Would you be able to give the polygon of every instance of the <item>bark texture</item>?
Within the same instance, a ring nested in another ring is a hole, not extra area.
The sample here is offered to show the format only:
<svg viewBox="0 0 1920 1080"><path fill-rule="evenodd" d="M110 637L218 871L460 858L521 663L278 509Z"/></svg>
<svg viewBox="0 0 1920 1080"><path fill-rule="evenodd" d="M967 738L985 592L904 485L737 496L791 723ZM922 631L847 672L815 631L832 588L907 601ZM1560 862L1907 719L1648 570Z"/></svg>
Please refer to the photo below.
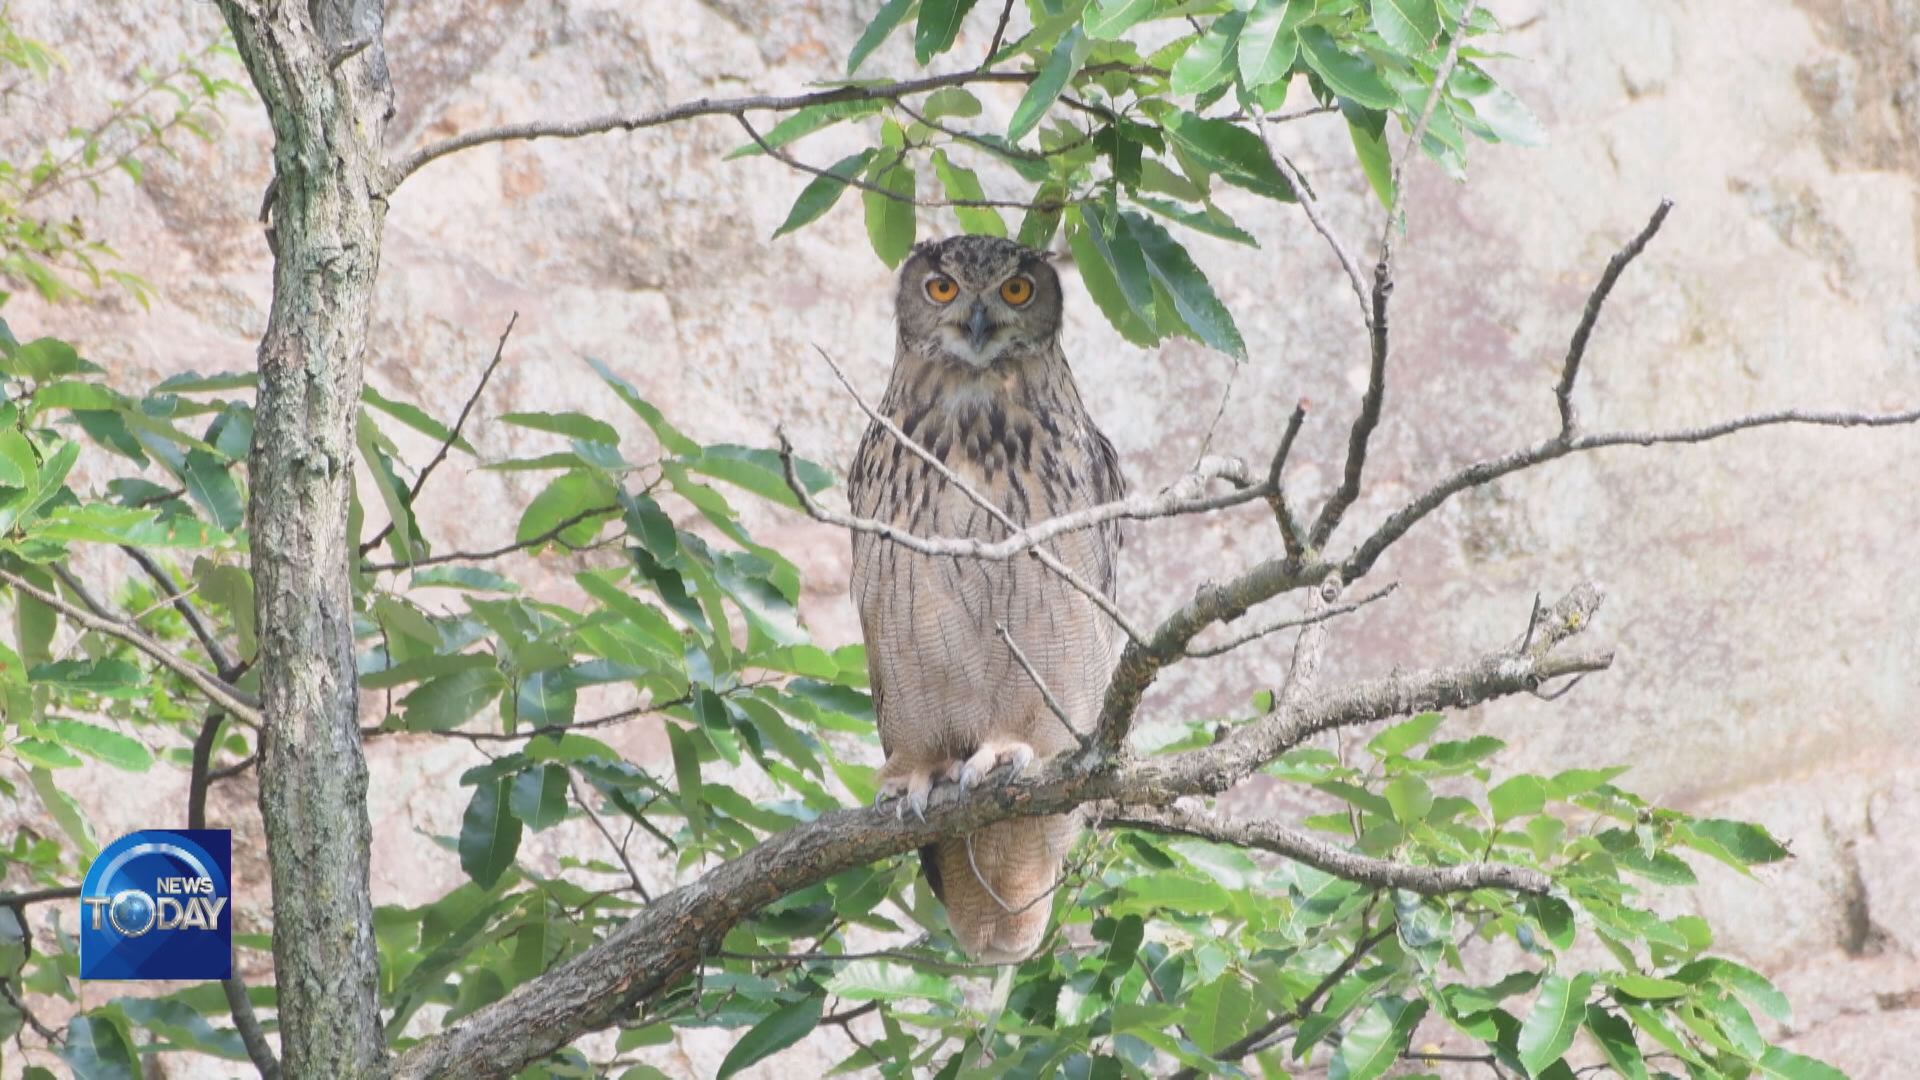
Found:
<svg viewBox="0 0 1920 1080"><path fill-rule="evenodd" d="M369 878L370 828L366 810L367 770L360 740L353 649L348 527L356 414L385 206L375 195L390 94L380 42L382 4L365 0L248 4L228 0L221 7L273 127L275 179L268 194L269 243L275 253L271 317L258 354L259 383L250 471L249 519L260 643L263 727L260 798L271 864L276 975L285 1072L289 1077L346 1078L377 1074L384 1066Z"/></svg>

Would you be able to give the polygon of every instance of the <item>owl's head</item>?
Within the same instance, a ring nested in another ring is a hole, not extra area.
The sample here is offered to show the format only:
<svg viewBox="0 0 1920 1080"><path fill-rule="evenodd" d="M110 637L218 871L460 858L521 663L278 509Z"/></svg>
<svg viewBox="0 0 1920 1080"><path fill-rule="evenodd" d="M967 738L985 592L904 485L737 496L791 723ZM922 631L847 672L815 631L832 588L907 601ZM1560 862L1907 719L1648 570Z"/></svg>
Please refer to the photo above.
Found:
<svg viewBox="0 0 1920 1080"><path fill-rule="evenodd" d="M1060 327L1062 303L1059 279L1044 253L1009 240L989 236L965 235L919 244L902 268L895 312L903 344L934 358L986 369L1003 356L1025 356L1047 351Z"/></svg>

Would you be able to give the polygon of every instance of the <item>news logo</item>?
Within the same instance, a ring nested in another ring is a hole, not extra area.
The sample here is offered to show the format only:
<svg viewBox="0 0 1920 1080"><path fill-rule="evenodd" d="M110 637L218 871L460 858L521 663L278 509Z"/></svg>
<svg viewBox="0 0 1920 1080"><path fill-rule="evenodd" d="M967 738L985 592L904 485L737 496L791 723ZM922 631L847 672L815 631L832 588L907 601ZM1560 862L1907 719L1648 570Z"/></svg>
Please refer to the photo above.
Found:
<svg viewBox="0 0 1920 1080"><path fill-rule="evenodd" d="M143 830L120 838L100 853L89 869L81 892L80 978L102 980L194 980L227 978L231 975L230 834L228 830Z"/></svg>

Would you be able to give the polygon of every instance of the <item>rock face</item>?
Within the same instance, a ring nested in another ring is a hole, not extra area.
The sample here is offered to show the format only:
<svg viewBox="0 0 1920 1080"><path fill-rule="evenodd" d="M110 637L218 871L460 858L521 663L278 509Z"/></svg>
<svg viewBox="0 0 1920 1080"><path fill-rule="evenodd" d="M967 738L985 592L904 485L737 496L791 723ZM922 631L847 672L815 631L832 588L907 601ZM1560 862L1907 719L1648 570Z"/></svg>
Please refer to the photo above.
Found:
<svg viewBox="0 0 1920 1080"><path fill-rule="evenodd" d="M1665 231L1615 291L1590 350L1578 402L1591 429L1680 427L1785 406L1886 411L1920 402L1920 5L1906 0L1697 1L1512 0L1491 5L1512 28L1501 72L1551 133L1545 149L1473 148L1467 186L1416 165L1396 296L1391 388L1354 534L1446 470L1541 437L1557 422L1550 389L1587 290L1610 254L1666 195L1679 204ZM1797 858L1753 881L1709 873L1694 902L1721 928L1720 948L1775 976L1800 1008L1786 1041L1862 1077L1903 1075L1920 1034L1920 757L1914 717L1920 709L1920 433L1769 429L1703 448L1623 449L1566 461L1453 501L1377 567L1400 593L1333 630L1323 680L1445 660L1517 635L1533 597L1594 577L1610 592L1595 633L1618 645L1620 662L1558 703L1510 702L1457 721L1504 737L1511 769L1628 763L1636 790L1699 811L1760 820L1791 842ZM579 358L601 356L698 437L764 444L783 420L810 457L845 464L862 423L811 348L826 347L875 395L891 353L888 271L872 257L852 198L816 227L769 242L805 178L764 160L721 161L744 137L730 119L708 119L627 135L485 147L427 165L394 196L370 381L447 416L457 411L511 310L520 324L482 411L573 408L617 414ZM452 3L397 5L388 34L401 146L508 120L640 111L705 95L789 91L837 72L869 5L837 0L765 6L728 1ZM1239 320L1253 357L1244 367L1185 343L1147 352L1124 344L1074 288L1067 336L1088 400L1140 488L1175 477L1211 436L1212 451L1264 457L1296 400L1314 403L1291 475L1301 498L1330 488L1367 360L1352 297L1321 240L1291 208L1244 201L1229 207L1262 241L1258 252L1194 237L1189 246ZM17 295L4 312L19 333L68 336L131 389L178 371L246 368L267 313L269 260L255 217L270 165L264 119L242 103L221 137L77 207L160 292L150 313L121 300L50 309ZM24 140L98 113L134 67L208 40L217 30L210 6L130 2L87 14L34 4L13 13L73 64ZM376 819L411 826L380 830L374 871L379 901L417 903L454 885L459 868L424 837L457 829L460 748L374 744ZM1123 567L1123 602L1143 619L1277 544L1269 522L1253 513L1133 528ZM487 547L509 532L534 488L516 475L447 470L429 486L425 514L442 546ZM1378 235L1379 214L1333 117L1286 124L1276 137L1314 181L1336 226L1354 242ZM810 523L762 513L759 531L809 572L809 621L828 642L852 639L843 538ZM1280 641L1176 678L1148 700L1148 717L1241 701L1286 654ZM700 1031L672 1046L667 1070L711 1074L730 1039ZM256 834L249 797L228 790L214 814ZM643 763L665 755L657 732L631 731L621 747ZM966 55L985 49L993 13L980 6L962 39ZM833 161L853 134L835 132L804 146L810 160ZM515 451L514 434L494 427L480 445L491 456ZM818 1062L846 1052L836 1033L816 1036ZM869 70L906 71L898 41Z"/></svg>

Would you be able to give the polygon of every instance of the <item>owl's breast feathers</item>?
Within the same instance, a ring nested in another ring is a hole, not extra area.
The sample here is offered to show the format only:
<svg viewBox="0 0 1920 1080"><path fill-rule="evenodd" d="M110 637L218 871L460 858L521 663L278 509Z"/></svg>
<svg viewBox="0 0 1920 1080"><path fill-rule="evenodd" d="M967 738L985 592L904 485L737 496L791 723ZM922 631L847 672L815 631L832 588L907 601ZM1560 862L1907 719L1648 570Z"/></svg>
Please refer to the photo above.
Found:
<svg viewBox="0 0 1920 1080"><path fill-rule="evenodd" d="M1058 346L1047 355L1003 362L985 372L902 353L880 410L905 434L1021 526L1121 498L1126 493L1115 450L1087 414ZM856 513L897 524L920 536L967 537L989 541L1003 539L1010 531L945 481L932 466L877 423L869 426L850 471L849 494ZM1114 559L1121 542L1117 521L1047 545L1111 598L1114 590ZM886 540L855 536L856 560L861 547Z"/></svg>

